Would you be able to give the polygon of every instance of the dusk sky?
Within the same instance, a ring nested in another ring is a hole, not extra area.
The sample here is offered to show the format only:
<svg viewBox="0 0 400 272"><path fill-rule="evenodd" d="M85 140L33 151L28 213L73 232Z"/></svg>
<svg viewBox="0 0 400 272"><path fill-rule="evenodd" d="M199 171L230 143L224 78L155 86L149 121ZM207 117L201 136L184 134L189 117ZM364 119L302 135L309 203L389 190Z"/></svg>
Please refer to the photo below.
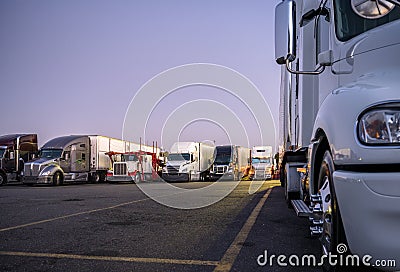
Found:
<svg viewBox="0 0 400 272"><path fill-rule="evenodd" d="M208 63L229 67L251 80L261 92L271 109L277 131L278 120L280 67L274 63L274 8L280 0L257 0L253 1L211 0L194 1L174 0L145 0L141 1L103 0L1 0L0 5L0 81L1 98L0 117L1 122L0 135L11 133L37 133L40 145L57 136L73 134L98 134L121 139L125 115L134 96L147 81L166 70L178 66L194 63ZM251 109L246 109L239 99L220 89L207 86L192 86L178 90L162 99L150 119L145 142L157 141L161 144L161 130L170 115L182 105L191 101L209 99L220 103L236 114L245 127L249 138L234 144L255 146L261 144L257 132L257 123L251 115ZM217 144L227 144L229 138L223 130L224 125L205 120L200 120L183 127L179 140L186 141L212 140ZM270 115L267 108L264 115ZM271 135L274 129L271 125Z"/></svg>

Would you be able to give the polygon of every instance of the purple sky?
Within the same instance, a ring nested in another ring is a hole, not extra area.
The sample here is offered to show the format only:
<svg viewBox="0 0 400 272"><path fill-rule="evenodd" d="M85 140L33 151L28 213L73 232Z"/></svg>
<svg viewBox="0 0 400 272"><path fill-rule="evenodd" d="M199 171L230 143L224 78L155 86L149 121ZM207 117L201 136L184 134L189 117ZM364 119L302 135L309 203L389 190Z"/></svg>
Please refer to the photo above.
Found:
<svg viewBox="0 0 400 272"><path fill-rule="evenodd" d="M273 50L274 7L281 0L257 0L253 1L211 0L195 1L157 0L130 1L114 0L37 0L33 1L1 0L0 5L0 80L1 99L0 116L1 123L0 134L27 132L38 133L40 146L53 137L72 134L97 134L121 138L125 114L131 100L140 87L157 74L176 66L192 63L213 63L234 69L248 78L259 88L270 107L277 127L279 96L279 68L274 61ZM251 136L257 128L249 113L237 100L223 92L210 87L195 86L182 89L163 100L158 109L159 118L152 116L153 122L146 139L160 141L160 121L181 104L191 100L211 98L224 104L233 110L247 126L246 130L250 136L250 145L259 145L259 138ZM180 140L215 140L217 144L225 144L227 139L225 132L214 124L201 121L188 126L182 133Z"/></svg>

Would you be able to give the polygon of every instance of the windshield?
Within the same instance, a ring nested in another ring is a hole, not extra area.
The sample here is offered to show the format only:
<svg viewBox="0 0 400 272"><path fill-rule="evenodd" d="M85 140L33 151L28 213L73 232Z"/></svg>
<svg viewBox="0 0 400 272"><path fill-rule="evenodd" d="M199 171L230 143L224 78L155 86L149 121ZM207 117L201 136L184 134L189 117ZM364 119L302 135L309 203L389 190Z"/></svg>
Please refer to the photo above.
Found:
<svg viewBox="0 0 400 272"><path fill-rule="evenodd" d="M190 154L188 153L173 153L168 155L168 160L171 161L181 161L183 160L190 161Z"/></svg>
<svg viewBox="0 0 400 272"><path fill-rule="evenodd" d="M39 157L44 158L53 159L57 158L60 158L62 153L62 149L42 149L39 154Z"/></svg>
<svg viewBox="0 0 400 272"><path fill-rule="evenodd" d="M3 157L5 153L6 149L0 149L0 158L4 158Z"/></svg>
<svg viewBox="0 0 400 272"><path fill-rule="evenodd" d="M340 41L346 41L362 33L379 26L399 19L400 17L400 7L396 6L389 14L378 19L366 19L359 16L352 9L350 0L334 0L335 17L335 21L336 35Z"/></svg>
<svg viewBox="0 0 400 272"><path fill-rule="evenodd" d="M252 161L253 165L255 163L271 163L271 159L269 158L253 158Z"/></svg>
<svg viewBox="0 0 400 272"><path fill-rule="evenodd" d="M124 155L124 161L138 161L138 157L136 155L132 154L128 155Z"/></svg>
<svg viewBox="0 0 400 272"><path fill-rule="evenodd" d="M231 152L223 152L217 151L217 154L214 162L218 164L223 163L230 163L231 161Z"/></svg>

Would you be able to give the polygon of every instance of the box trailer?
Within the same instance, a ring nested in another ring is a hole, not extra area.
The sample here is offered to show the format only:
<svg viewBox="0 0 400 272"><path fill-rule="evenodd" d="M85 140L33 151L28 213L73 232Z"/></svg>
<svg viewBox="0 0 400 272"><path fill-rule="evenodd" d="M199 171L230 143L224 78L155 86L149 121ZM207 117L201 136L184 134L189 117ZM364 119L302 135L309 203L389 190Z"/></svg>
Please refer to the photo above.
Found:
<svg viewBox="0 0 400 272"><path fill-rule="evenodd" d="M35 134L10 134L0 136L0 186L5 184L10 181L20 181L23 171L24 167L24 163L34 158L37 154L38 150L37 135Z"/></svg>
<svg viewBox="0 0 400 272"><path fill-rule="evenodd" d="M206 143L194 142L175 142L172 146L168 155L166 165L163 169L162 174L162 178L166 181L186 181L203 180L208 179L210 168L214 160L215 152L215 146Z"/></svg>
<svg viewBox="0 0 400 272"><path fill-rule="evenodd" d="M125 152L125 149L134 144L129 142L104 136L92 135L73 135L57 137L44 144L40 150L38 158L25 164L23 182L25 184L34 184L41 183L59 185L66 182L81 181L90 181L94 183L105 181L107 172L112 166L109 156L105 154L110 151L119 152Z"/></svg>

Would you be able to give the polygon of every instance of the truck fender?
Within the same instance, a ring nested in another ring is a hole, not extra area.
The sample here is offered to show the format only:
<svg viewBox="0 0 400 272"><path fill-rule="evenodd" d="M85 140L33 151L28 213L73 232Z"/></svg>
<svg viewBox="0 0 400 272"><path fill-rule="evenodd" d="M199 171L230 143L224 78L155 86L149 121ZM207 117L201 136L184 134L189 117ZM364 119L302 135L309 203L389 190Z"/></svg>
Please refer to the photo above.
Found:
<svg viewBox="0 0 400 272"><path fill-rule="evenodd" d="M50 164L43 168L44 169L40 172L40 176L52 176L57 172L61 172L64 177L64 173L61 167L57 165L53 164Z"/></svg>

